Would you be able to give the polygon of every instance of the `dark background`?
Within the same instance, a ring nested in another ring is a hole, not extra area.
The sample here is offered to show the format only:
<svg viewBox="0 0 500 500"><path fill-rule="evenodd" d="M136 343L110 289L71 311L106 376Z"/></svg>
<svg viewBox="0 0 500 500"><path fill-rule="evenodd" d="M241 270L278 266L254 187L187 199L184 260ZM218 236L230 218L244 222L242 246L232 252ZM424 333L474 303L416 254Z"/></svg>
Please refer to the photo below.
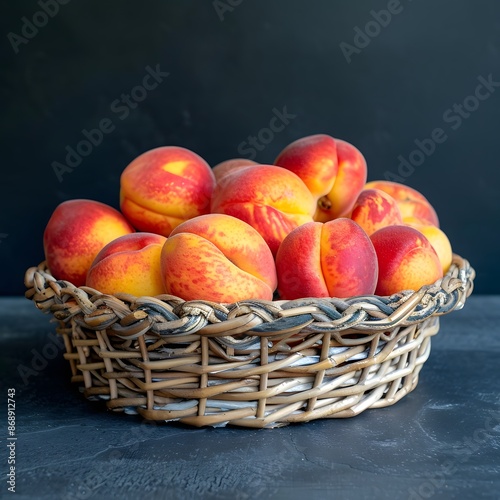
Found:
<svg viewBox="0 0 500 500"><path fill-rule="evenodd" d="M30 38L13 47L13 33L20 36L26 19L31 22L42 7L37 1L12 1L3 6L1 18L1 108L0 135L2 143L0 225L0 261L2 265L0 295L24 294L23 277L25 269L43 260L42 231L56 205L70 198L93 198L118 208L119 175L136 155L159 145L179 145L192 149L213 165L228 158L241 156L241 143L268 126L275 108L295 116L258 154L257 161L270 163L288 142L312 133L327 133L354 143L364 154L369 166L369 180L384 178L387 172L398 174L398 155L408 158L418 140L427 139L435 128L442 128L448 137L403 181L422 192L434 206L456 252L470 260L477 271L476 293L499 293L500 276L498 262L500 206L499 134L500 88L495 91L461 122L444 119L445 112L474 93L480 76L500 83L500 1L401 0L399 10L385 27L374 25L372 12L387 8L391 1L213 0L145 2L64 0L68 3ZM115 127L73 171L57 179L51 163L65 161L67 146L75 147L83 139L82 130L95 128L103 118L110 118ZM124 118L110 109L113 102L142 82L148 65L170 74ZM339 45L343 42L354 45L355 27L364 30L369 21L372 38L347 61ZM35 19L43 24L43 14Z"/></svg>

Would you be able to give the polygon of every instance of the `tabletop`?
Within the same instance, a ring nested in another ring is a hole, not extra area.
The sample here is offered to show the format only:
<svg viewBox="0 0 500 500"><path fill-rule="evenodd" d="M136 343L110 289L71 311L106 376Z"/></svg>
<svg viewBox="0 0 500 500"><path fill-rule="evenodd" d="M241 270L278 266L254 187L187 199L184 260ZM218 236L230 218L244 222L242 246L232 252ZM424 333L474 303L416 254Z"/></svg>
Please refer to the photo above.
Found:
<svg viewBox="0 0 500 500"><path fill-rule="evenodd" d="M52 322L24 297L0 297L0 375L3 399L0 466L2 472L1 499L15 490L15 498L62 499L156 498L161 499L365 499L500 499L500 296L472 296L467 300L463 309L442 317L440 331L432 340L431 353L422 370L417 388L391 407L368 410L351 419L325 419L273 429L221 428L196 428L176 423L150 424L137 416L110 412L99 402L87 401L70 380L70 372ZM12 440L9 433L15 427Z"/></svg>

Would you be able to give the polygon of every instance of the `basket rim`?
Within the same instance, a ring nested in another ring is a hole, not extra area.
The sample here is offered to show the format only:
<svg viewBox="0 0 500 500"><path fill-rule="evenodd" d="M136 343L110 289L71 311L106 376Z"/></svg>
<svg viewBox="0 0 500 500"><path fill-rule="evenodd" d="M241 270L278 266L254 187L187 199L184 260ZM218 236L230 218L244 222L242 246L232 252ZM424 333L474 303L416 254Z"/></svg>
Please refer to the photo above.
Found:
<svg viewBox="0 0 500 500"><path fill-rule="evenodd" d="M316 323L316 331L350 332L353 328L363 333L378 332L420 322L433 315L438 316L463 308L467 298L472 292L475 272L468 261L457 254L453 254L453 261L447 273L434 283L422 287L418 290L405 290L390 296L369 295L344 298L322 298L308 297L290 300L278 299L270 301L259 299L251 299L230 304L199 300L188 301L172 295L164 294L153 297L137 297L122 293L108 295L86 286L77 287L68 281L53 278L45 260L35 267L30 267L25 274L26 298L34 301L37 308L47 313L52 313L56 319L65 322L77 316L82 316L86 327L96 330L110 327L117 335L128 338L143 334L148 328L138 328L137 323L147 324L150 328L158 330L158 321L163 322L162 332L189 333L199 333L210 336L227 336L229 330L236 334L246 331L259 336L272 336L278 329L281 333L290 328L296 328L297 318L304 322L306 317Z"/></svg>

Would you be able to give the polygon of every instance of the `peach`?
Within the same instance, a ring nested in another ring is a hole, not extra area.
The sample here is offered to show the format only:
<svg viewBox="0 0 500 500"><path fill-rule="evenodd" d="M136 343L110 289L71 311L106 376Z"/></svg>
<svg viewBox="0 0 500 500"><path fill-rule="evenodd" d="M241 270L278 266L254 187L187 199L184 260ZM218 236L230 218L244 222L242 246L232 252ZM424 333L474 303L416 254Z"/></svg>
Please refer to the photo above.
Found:
<svg viewBox="0 0 500 500"><path fill-rule="evenodd" d="M133 160L123 171L120 180L120 201L121 211L135 228L142 231L168 236L174 227L187 219L209 212L210 200L215 184L215 177L209 165L197 154L187 149L174 146L165 146L147 151Z"/></svg>
<svg viewBox="0 0 500 500"><path fill-rule="evenodd" d="M379 273L376 294L386 296L406 290L417 290L426 285L432 284L443 276L443 270L437 254L428 240L420 231L405 225L392 225L380 229L371 235L371 240L377 254Z"/></svg>
<svg viewBox="0 0 500 500"><path fill-rule="evenodd" d="M154 296L165 293L160 268L160 257L162 248L167 238L154 233L137 232L119 237L107 244L96 256L87 274L86 285L106 294L126 293L137 296Z"/></svg>
<svg viewBox="0 0 500 500"><path fill-rule="evenodd" d="M285 147L279 154L273 163L295 173L302 179L316 200L329 193L333 186L337 175L338 167L336 142L334 138L325 134L317 134L298 139Z"/></svg>
<svg viewBox="0 0 500 500"><path fill-rule="evenodd" d="M403 219L411 217L419 219L421 223L429 223L439 228L439 220L435 210L425 196L415 189L405 185L396 182L383 180L376 180L367 183L363 189L378 189L383 191L393 197L396 201L401 212Z"/></svg>
<svg viewBox="0 0 500 500"><path fill-rule="evenodd" d="M211 213L222 213L236 217L248 223L261 234L274 255L285 236L298 226L304 223L312 221L315 208L315 200L304 183L296 174L279 166L263 165L259 164L248 168L243 168L225 177L223 183L217 185L214 191L211 203Z"/></svg>
<svg viewBox="0 0 500 500"><path fill-rule="evenodd" d="M430 242L437 254L443 269L443 274L447 273L452 263L453 253L450 241L445 233L439 228L431 224L422 224L419 219L413 218L406 218L404 223L420 231Z"/></svg>
<svg viewBox="0 0 500 500"><path fill-rule="evenodd" d="M401 213L395 200L383 191L375 189L366 189L361 192L356 201L349 217L361 226L369 236L379 229L386 226L396 224L400 225L403 223Z"/></svg>
<svg viewBox="0 0 500 500"><path fill-rule="evenodd" d="M368 236L358 224L348 218L339 218L325 223L315 222L306 223L292 231L283 241L276 256L276 266L278 277L278 291L280 298L289 300L304 297L335 297L342 298L360 295L373 294L377 283L378 269L376 253Z"/></svg>
<svg viewBox="0 0 500 500"><path fill-rule="evenodd" d="M216 181L219 182L221 178L227 174L232 172L240 168L258 164L253 161L248 159L238 158L234 158L223 161L217 164L212 168Z"/></svg>
<svg viewBox="0 0 500 500"><path fill-rule="evenodd" d="M358 196L366 182L367 174L367 166L365 158L359 150L353 145L345 141L339 139L335 139L337 148L338 172L332 188L329 193L319 199L317 208L313 219L320 222L326 222L340 217L344 217L348 216Z"/></svg>
<svg viewBox="0 0 500 500"><path fill-rule="evenodd" d="M96 255L107 243L120 236L134 232L134 229L119 211L108 205L97 201L85 199L74 199L60 203L53 212L46 226L43 237L44 253L50 271L56 279L69 281L76 286L84 285L87 272Z"/></svg>
<svg viewBox="0 0 500 500"><path fill-rule="evenodd" d="M176 227L163 246L161 257L161 271L166 291L185 300L205 300L226 303L255 298L257 299L272 300L277 284L276 270L273 256L264 239L252 226L237 218L223 214L211 214L196 217Z"/></svg>

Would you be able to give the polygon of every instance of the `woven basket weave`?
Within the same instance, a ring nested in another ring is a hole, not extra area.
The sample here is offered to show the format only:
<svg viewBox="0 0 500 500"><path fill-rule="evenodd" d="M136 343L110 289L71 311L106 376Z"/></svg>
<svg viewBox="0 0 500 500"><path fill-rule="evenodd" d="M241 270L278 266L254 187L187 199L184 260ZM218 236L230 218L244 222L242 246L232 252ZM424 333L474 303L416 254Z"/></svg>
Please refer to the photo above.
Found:
<svg viewBox="0 0 500 500"><path fill-rule="evenodd" d="M465 259L455 254L452 266L442 279L415 292L408 290L386 298L374 295L344 299L254 300L225 304L202 301L185 301L175 296L137 297L124 294L106 295L87 287L78 288L66 281L55 281L44 264L26 270L26 295L42 312L50 312L59 324L57 331L64 339L73 381L80 384L87 399L104 399L111 410L138 413L147 419L159 421L178 421L195 426L222 426L228 424L247 427L274 427L322 418L341 418L354 416L367 409L393 405L416 387L420 371L430 352L430 338L439 330L439 316L462 308L473 288L474 270Z"/></svg>

